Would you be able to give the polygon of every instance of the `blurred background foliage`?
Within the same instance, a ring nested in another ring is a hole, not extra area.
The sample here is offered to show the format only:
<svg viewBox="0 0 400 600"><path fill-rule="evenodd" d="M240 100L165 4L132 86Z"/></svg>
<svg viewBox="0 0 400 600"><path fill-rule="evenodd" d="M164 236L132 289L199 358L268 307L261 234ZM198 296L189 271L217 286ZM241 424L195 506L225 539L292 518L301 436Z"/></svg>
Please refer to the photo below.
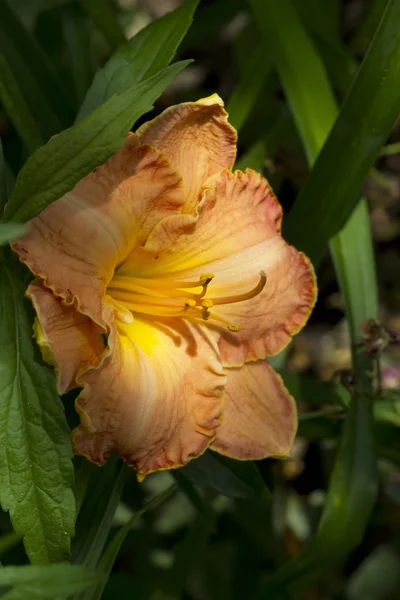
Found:
<svg viewBox="0 0 400 600"><path fill-rule="evenodd" d="M284 235L311 257L318 271L319 299L309 323L282 355L271 359L299 404L299 432L289 460L239 464L208 452L179 471L155 474L138 484L133 473L115 458L102 469L75 458L76 529L70 562L90 570L57 571L59 566L30 565L23 576L10 567L29 564L19 534L14 533L7 513L0 513L0 559L0 595L5 598L186 600L395 600L400 597L400 203L400 1L391 0L201 0L176 56L179 60L194 59L163 92L152 111L137 121L146 120L170 105L218 92L225 100L232 124L239 130L238 168L254 167L268 178L285 209ZM22 165L42 144L105 101L86 95L98 70L122 44L148 25L184 4L179 0L0 0L0 132L5 160L0 198L3 204ZM168 28L165 19L151 41L154 54L170 51L184 35L197 2L188 0L186 13ZM133 60L137 82L166 66L156 58L139 74L144 53ZM74 425L72 394L63 398L69 424ZM129 88L123 81L119 93Z"/></svg>

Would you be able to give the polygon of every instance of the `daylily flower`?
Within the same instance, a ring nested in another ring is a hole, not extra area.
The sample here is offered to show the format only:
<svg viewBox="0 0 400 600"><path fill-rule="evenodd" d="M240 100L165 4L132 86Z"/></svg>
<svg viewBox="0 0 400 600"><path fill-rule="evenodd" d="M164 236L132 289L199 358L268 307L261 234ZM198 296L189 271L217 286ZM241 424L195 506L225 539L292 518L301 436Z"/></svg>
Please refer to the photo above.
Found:
<svg viewBox="0 0 400 600"><path fill-rule="evenodd" d="M55 367L59 393L82 387L75 404L82 423L71 433L75 452L103 465L110 453L116 453L137 470L140 479L151 471L180 467L209 448L240 460L287 455L293 442L297 422L295 404L279 377L264 359L281 351L305 324L317 296L314 275L308 259L284 241L280 234L282 210L266 180L252 170L231 172L236 156L236 132L228 123L222 100L215 95L195 102L175 105L128 136L123 148L30 222L29 232L12 246L36 277L26 291L36 310L35 334L45 360Z"/></svg>

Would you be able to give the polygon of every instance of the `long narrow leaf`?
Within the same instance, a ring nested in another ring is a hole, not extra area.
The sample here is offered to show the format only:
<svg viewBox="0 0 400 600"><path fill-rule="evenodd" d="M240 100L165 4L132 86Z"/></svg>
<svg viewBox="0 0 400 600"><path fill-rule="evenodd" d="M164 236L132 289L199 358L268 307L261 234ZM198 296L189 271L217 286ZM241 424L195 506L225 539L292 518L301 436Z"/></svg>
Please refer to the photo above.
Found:
<svg viewBox="0 0 400 600"><path fill-rule="evenodd" d="M37 126L35 119L31 113L23 95L19 88L12 71L2 54L0 54L0 100L10 120L14 126L30 155L45 142L40 131Z"/></svg>
<svg viewBox="0 0 400 600"><path fill-rule="evenodd" d="M239 132L244 123L259 95L268 76L269 72L267 65L265 63L265 51L264 46L261 42L255 49L250 58L248 64L248 69L245 70L230 99L227 106L227 111L229 114L231 123Z"/></svg>
<svg viewBox="0 0 400 600"><path fill-rule="evenodd" d="M126 40L123 30L118 22L110 0L82 0L82 5L95 24L103 34L106 39L113 50L126 41Z"/></svg>
<svg viewBox="0 0 400 600"><path fill-rule="evenodd" d="M134 514L115 534L105 550L98 564L97 571L101 577L101 581L94 590L90 590L86 592L82 600L101 600L102 595L113 566L122 545L125 539L135 522L145 513L167 497L177 485L173 484L158 494L141 509Z"/></svg>
<svg viewBox="0 0 400 600"><path fill-rule="evenodd" d="M6 180L6 167L1 139L0 140L0 214L1 214L6 203L8 198Z"/></svg>
<svg viewBox="0 0 400 600"><path fill-rule="evenodd" d="M284 231L293 243L314 259L318 260L326 245L326 241L335 235L344 225L356 206L362 183L377 157L399 113L400 107L400 28L400 0L388 0L387 7L377 32L335 124L310 176L286 222ZM315 159L330 127L336 111L332 106L331 95L324 94L324 101L319 95L316 113L322 114L324 121L318 120L318 116L310 114L306 122L315 121L314 134L303 131L303 135L320 142L316 142L311 156ZM300 217L313 232L313 236L302 236L297 225ZM319 87L325 78L319 75L318 80L306 78ZM303 80L298 82L297 94L302 97L299 89L306 89ZM314 72L315 64L314 60L312 65L308 64L307 73ZM327 100L328 104L321 109Z"/></svg>
<svg viewBox="0 0 400 600"><path fill-rule="evenodd" d="M376 465L372 432L372 408L371 403L372 383L367 375L368 367L360 355L355 353L353 362L358 384L357 391L350 404L329 488L327 501L316 536L304 551L275 574L260 592L259 598L297 598L327 569L359 543L369 518L376 495L377 487ZM252 7L264 34L264 38L279 74L297 125L303 140L310 164L314 162L336 118L337 108L324 68L292 5L290 0L271 1L251 0ZM355 343L360 318L376 317L376 305L374 301L360 307L356 296L372 293L376 298L376 282L373 263L370 259L371 238L362 208L351 216L350 223L331 247L340 281L343 288ZM354 207L358 200L358 188L348 189L345 184L348 172L341 173L342 187L339 194L331 197L331 205L322 207L319 199L335 177L337 160L342 149L336 142L335 153L331 155L331 169L325 172L325 180L320 179L312 201L312 212L305 212L300 200L296 201L294 209L297 221L291 216L291 228L285 230L288 238L299 246L308 250L314 259L318 255L313 245L306 241L319 236L321 250L327 243L333 230L322 228L318 216L329 208L331 220L335 221L336 213L340 216L341 204L347 203ZM363 265L360 250L351 238L355 231L362 236L368 263ZM359 280L363 285L362 289L347 285L356 267L364 271ZM319 168L317 163L310 178L317 177ZM363 148L356 146L353 151L363 155ZM347 260L340 261L340 252ZM347 127L351 128L352 123L347 121ZM368 165L362 174L367 175ZM359 114L364 111L358 106Z"/></svg>
<svg viewBox="0 0 400 600"><path fill-rule="evenodd" d="M11 7L4 0L0 0L0 51L10 68L17 82L19 88L46 142L53 135L60 131L70 123L73 115L68 99L68 92L63 86L50 67L46 56L22 24L12 10L15 6L15 2L10 3Z"/></svg>
<svg viewBox="0 0 400 600"><path fill-rule="evenodd" d="M115 457L111 457L103 469L89 470L89 480L84 501L82 505L77 523L77 535L74 543L72 559L75 564L84 564L92 569L96 567L111 527L114 514L129 472L128 468ZM92 502L96 497L96 504Z"/></svg>

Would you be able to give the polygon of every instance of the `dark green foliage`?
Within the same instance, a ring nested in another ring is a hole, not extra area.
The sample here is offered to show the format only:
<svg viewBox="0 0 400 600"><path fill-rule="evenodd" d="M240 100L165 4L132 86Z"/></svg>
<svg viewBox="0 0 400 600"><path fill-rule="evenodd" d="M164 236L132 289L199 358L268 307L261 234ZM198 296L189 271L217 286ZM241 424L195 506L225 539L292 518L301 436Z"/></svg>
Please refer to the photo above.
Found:
<svg viewBox="0 0 400 600"><path fill-rule="evenodd" d="M106 0L0 0L0 280L0 500L3 511L0 517L0 597L10 600L179 600L396 600L400 593L400 538L398 520L400 505L400 390L386 388L384 369L399 369L395 330L399 296L398 272L373 249L370 216L376 233L380 212L388 206L389 220L399 221L391 180L399 181L399 165L389 158L399 139L394 123L400 111L400 0L350 1L334 0L186 0L159 18L163 2ZM113 456L102 469L72 455L68 429L74 425L74 390L59 400L52 371L42 361L32 335L32 310L23 297L29 275L6 246L25 230L25 224L123 146L125 135L147 112L218 91L225 98L233 125L240 131L237 168L253 167L266 174L285 209L283 232L288 241L309 255L318 270L320 293L316 314L301 340L272 361L299 405L298 445L292 458L287 461L236 462L209 451L179 470L151 475L140 485L129 468ZM338 311L347 321L343 362L336 357L332 333L339 318L327 306L338 288L340 295ZM378 349L369 347L363 322L378 319L378 289L384 308L384 332ZM387 243L396 257L400 226ZM376 161L389 135L396 144ZM362 11L356 19L350 9L356 4ZM379 192L371 195L371 174Z"/></svg>

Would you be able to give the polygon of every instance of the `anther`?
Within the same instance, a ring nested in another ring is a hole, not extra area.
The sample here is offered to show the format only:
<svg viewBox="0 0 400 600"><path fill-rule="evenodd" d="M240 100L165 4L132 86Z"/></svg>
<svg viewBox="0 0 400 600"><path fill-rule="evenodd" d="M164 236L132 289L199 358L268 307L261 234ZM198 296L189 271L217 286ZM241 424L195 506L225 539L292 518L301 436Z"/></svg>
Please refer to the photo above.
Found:
<svg viewBox="0 0 400 600"><path fill-rule="evenodd" d="M204 299L201 304L203 308L204 308L208 309L213 307L214 305L213 301L209 299Z"/></svg>
<svg viewBox="0 0 400 600"><path fill-rule="evenodd" d="M191 299L186 299L184 303L186 308L192 308L196 306L196 302L195 301Z"/></svg>
<svg viewBox="0 0 400 600"><path fill-rule="evenodd" d="M209 320L211 315L208 309L206 308L204 308L201 315L203 320Z"/></svg>

